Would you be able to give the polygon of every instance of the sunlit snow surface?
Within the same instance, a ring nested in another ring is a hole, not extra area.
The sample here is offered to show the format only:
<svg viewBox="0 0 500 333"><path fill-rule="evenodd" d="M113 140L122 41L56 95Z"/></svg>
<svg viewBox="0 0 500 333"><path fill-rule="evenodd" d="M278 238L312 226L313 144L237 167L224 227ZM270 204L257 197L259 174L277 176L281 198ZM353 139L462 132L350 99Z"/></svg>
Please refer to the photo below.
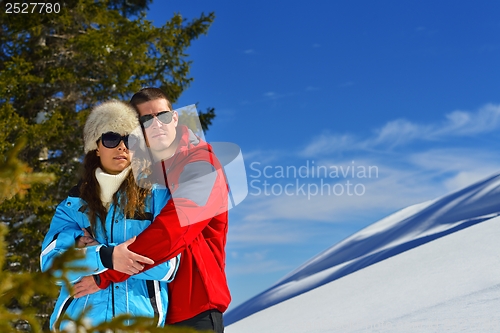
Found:
<svg viewBox="0 0 500 333"><path fill-rule="evenodd" d="M225 319L227 333L261 332L500 332L500 237L500 218L496 218L500 211L500 176L497 174L466 188L429 202L411 206L373 224L313 258L270 288L227 313Z"/></svg>

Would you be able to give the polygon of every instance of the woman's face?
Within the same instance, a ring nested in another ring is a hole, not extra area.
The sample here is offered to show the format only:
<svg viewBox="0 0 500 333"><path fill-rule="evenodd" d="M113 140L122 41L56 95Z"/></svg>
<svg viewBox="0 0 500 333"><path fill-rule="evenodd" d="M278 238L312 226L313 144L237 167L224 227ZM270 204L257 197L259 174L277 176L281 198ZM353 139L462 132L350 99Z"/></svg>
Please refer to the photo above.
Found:
<svg viewBox="0 0 500 333"><path fill-rule="evenodd" d="M101 166L104 172L114 175L118 174L130 165L131 161L132 155L126 147L122 139L116 148L106 148L102 143L100 139L98 143L97 155L100 159Z"/></svg>

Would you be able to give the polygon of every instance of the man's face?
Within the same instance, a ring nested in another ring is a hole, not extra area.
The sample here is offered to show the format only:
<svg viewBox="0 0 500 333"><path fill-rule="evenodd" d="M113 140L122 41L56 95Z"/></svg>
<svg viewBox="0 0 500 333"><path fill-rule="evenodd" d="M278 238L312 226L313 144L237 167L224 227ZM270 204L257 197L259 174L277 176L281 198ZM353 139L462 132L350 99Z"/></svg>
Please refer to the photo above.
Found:
<svg viewBox="0 0 500 333"><path fill-rule="evenodd" d="M173 112L171 121L167 124L161 122L156 116L158 113L166 111L171 111L166 100L164 99L157 99L137 105L137 107L140 116L151 115L156 115L151 120L143 125L145 131L146 141L148 145L154 154L162 159L169 158L175 151L175 146L174 144L176 136L176 129L178 122L178 116L176 112Z"/></svg>

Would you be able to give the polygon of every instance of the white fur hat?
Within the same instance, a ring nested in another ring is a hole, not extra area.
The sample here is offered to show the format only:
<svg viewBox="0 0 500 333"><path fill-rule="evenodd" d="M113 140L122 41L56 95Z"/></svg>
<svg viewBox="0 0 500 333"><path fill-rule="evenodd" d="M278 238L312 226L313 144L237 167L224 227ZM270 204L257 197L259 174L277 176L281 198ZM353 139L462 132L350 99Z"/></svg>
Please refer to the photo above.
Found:
<svg viewBox="0 0 500 333"><path fill-rule="evenodd" d="M132 131L140 126L137 114L133 108L127 104L117 100L112 100L101 104L94 108L89 115L85 124L83 133L84 141L84 148L85 154L98 148L96 143L103 133L110 132L115 132L124 135L130 134Z"/></svg>

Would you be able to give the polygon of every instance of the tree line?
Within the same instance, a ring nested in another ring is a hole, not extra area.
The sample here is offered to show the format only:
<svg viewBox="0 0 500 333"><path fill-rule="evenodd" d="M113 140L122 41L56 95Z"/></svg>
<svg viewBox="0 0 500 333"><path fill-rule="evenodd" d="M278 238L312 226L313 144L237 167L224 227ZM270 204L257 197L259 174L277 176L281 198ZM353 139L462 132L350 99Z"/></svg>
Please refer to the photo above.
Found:
<svg viewBox="0 0 500 333"><path fill-rule="evenodd" d="M40 246L58 203L66 197L70 188L77 183L83 154L82 129L89 111L96 104L114 98L127 101L133 93L146 86L153 86L164 89L174 103L194 79L188 75L191 63L188 57L187 50L193 41L207 32L215 17L214 13L205 14L188 21L179 14L174 14L161 26L156 26L145 17L152 0L67 0L47 2L61 4L58 13L15 13L5 10L7 3L3 2L0 14L0 162L0 266L0 332L48 332L48 321L58 289L50 278L50 273L41 273L39 267ZM139 319L134 326L124 326L120 317L107 328L122 331L158 332L146 319ZM200 116L203 129L207 130L215 116L214 108L207 108ZM64 270L64 257L57 265ZM75 255L69 251L67 256Z"/></svg>

